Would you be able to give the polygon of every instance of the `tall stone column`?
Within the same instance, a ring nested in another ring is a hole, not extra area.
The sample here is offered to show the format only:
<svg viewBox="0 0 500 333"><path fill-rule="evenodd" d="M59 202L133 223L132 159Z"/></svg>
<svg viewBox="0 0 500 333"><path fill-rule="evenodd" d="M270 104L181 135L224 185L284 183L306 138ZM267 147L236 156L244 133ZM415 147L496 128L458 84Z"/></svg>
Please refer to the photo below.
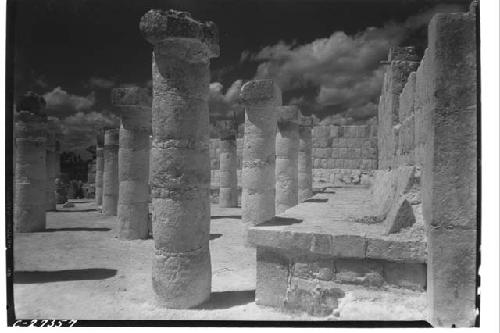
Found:
<svg viewBox="0 0 500 333"><path fill-rule="evenodd" d="M99 131L96 138L97 139L96 152L96 164L95 187L95 201L98 206L102 205L103 193L103 182L104 160L104 131Z"/></svg>
<svg viewBox="0 0 500 333"><path fill-rule="evenodd" d="M153 262L153 288L160 303L168 308L188 308L198 305L209 298L211 291L211 265L209 247L210 213L209 193L210 187L208 98L209 94L209 68L210 58L217 57L219 52L217 27L211 22L201 23L193 19L188 12L151 10L141 18L140 28L145 38L154 46L152 71L153 87L152 127L153 131L151 176L153 216L153 235L155 247Z"/></svg>
<svg viewBox="0 0 500 333"><path fill-rule="evenodd" d="M46 211L56 211L56 187L55 183L56 175L56 165L57 161L56 150L56 132L57 128L54 120L48 120L48 130L46 144L46 171L47 175L46 196Z"/></svg>
<svg viewBox="0 0 500 333"><path fill-rule="evenodd" d="M119 168L118 160L119 140L119 129L107 129L104 134L104 159L103 182L102 214L110 216L116 216L117 214L118 199L119 193L119 180L118 176Z"/></svg>
<svg viewBox="0 0 500 333"><path fill-rule="evenodd" d="M46 185L47 181L46 164L47 116L45 112L45 100L39 95L30 92L21 97L17 104L17 111L15 115L16 151L16 159L14 199L14 228L15 232L36 232L45 230L46 222L46 209L47 205L46 194Z"/></svg>
<svg viewBox="0 0 500 333"><path fill-rule="evenodd" d="M276 167L275 171L276 179L276 193L275 206L276 214L282 213L286 210L298 204L298 158L299 144L298 107L293 105L282 106L277 108L278 112L276 143Z"/></svg>
<svg viewBox="0 0 500 333"><path fill-rule="evenodd" d="M298 164L298 202L301 203L313 196L313 191L312 186L313 182L312 171L312 125L313 127L312 117L299 114L299 141Z"/></svg>
<svg viewBox="0 0 500 333"><path fill-rule="evenodd" d="M237 145L236 140L237 128L235 122L232 120L222 120L217 122L217 126L220 134L220 165L219 172L220 178L219 201L219 206L224 208L237 207L238 203L237 165Z"/></svg>
<svg viewBox="0 0 500 333"><path fill-rule="evenodd" d="M112 90L112 103L118 110L121 117L119 159L119 193L118 208L119 238L124 239L146 239L148 235L149 191L149 137L151 130L151 101L147 89L137 88L117 88Z"/></svg>
<svg viewBox="0 0 500 333"><path fill-rule="evenodd" d="M477 83L478 75L477 60L475 7L470 13L440 14L435 15L429 24L428 49L424 61L426 67L423 72L430 75L423 80L428 89L429 107L424 107L432 119L429 123L431 127L427 133L429 145L425 152L422 182L424 218L426 222L428 247L427 276L427 289L429 322L435 326L452 327L474 326L476 317L477 237L477 218L478 206L477 187L478 115L477 104L478 100Z"/></svg>
<svg viewBox="0 0 500 333"><path fill-rule="evenodd" d="M277 106L281 105L281 92L278 86L271 80L255 80L246 83L241 89L240 98L245 108L245 121L242 172L242 219L246 224L257 225L269 220L275 216L275 150L277 119Z"/></svg>

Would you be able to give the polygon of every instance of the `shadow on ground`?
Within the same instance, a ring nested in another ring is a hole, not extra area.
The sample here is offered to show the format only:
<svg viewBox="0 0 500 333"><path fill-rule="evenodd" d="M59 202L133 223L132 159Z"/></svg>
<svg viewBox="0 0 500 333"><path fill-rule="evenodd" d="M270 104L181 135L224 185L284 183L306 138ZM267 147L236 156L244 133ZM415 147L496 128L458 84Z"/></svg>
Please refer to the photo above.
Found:
<svg viewBox="0 0 500 333"><path fill-rule="evenodd" d="M303 222L303 220L299 219L285 217L281 217L277 216L270 220L258 225L257 226L257 227L274 226L282 226L294 224Z"/></svg>
<svg viewBox="0 0 500 333"><path fill-rule="evenodd" d="M104 227L99 228L99 227L94 228L90 227L75 227L73 228L48 228L43 231L44 232L48 232L67 231L109 231L112 229Z"/></svg>
<svg viewBox="0 0 500 333"><path fill-rule="evenodd" d="M210 236L209 240L211 240L219 238L223 236L222 234L211 234L208 236Z"/></svg>
<svg viewBox="0 0 500 333"><path fill-rule="evenodd" d="M312 199L308 199L303 202L321 203L328 202L328 198L310 198Z"/></svg>
<svg viewBox="0 0 500 333"><path fill-rule="evenodd" d="M202 309L206 310L213 309L228 309L234 306L243 305L250 303L255 301L255 290L246 290L242 291L230 291L212 292L210 298L204 303L195 308L198 309Z"/></svg>
<svg viewBox="0 0 500 333"><path fill-rule="evenodd" d="M63 209L58 209L54 211L52 211L56 213L61 212L95 212L100 211L97 209L77 209L65 208L61 208Z"/></svg>
<svg viewBox="0 0 500 333"><path fill-rule="evenodd" d="M213 220L218 219L240 219L242 218L241 215L229 215L225 216L211 216L212 221Z"/></svg>
<svg viewBox="0 0 500 333"><path fill-rule="evenodd" d="M118 271L114 269L96 268L92 268L88 269L61 270L55 271L14 271L14 284L23 284L44 283L61 281L84 280L100 280L109 278L115 276Z"/></svg>

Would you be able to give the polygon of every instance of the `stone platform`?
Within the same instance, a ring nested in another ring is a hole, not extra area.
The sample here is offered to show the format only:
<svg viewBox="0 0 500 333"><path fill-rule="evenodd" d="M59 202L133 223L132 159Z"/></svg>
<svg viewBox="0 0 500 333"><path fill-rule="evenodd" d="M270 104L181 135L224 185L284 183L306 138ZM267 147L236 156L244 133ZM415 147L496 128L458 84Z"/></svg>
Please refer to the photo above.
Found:
<svg viewBox="0 0 500 333"><path fill-rule="evenodd" d="M373 289L402 288L424 293L426 286L426 242L420 212L416 213L416 221L409 227L403 228L397 233L387 234L387 222L383 220L373 222L365 217L378 214L373 202L379 202L373 196L380 191L380 183L376 190L372 187L328 188L327 192L317 194L312 198L286 211L272 220L258 226L248 228L248 242L257 248L257 276L256 303L280 308L291 312L304 311L312 315L323 316L332 313L347 290L355 285Z"/></svg>

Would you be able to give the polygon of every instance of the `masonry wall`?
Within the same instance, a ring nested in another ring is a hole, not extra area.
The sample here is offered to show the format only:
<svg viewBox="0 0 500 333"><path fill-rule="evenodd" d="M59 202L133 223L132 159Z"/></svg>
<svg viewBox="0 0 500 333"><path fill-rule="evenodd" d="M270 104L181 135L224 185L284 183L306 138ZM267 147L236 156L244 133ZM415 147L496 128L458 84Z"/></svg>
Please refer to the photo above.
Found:
<svg viewBox="0 0 500 333"><path fill-rule="evenodd" d="M364 125L355 125L345 126L316 124L312 130L313 182L315 186L322 186L322 184L341 183L346 184L361 184L362 175L371 170L377 169L377 123L375 117ZM217 138L211 138L210 143L211 183L212 188L219 188L219 156L220 152L219 145L221 141ZM238 184L240 184L243 143L243 137L238 137L237 142L238 172Z"/></svg>
<svg viewBox="0 0 500 333"><path fill-rule="evenodd" d="M360 176L367 171L377 169L377 125L374 119L365 125L352 125L348 126L328 125L318 125L313 127L312 135L313 181L317 187L323 183L334 184L357 184L361 182Z"/></svg>

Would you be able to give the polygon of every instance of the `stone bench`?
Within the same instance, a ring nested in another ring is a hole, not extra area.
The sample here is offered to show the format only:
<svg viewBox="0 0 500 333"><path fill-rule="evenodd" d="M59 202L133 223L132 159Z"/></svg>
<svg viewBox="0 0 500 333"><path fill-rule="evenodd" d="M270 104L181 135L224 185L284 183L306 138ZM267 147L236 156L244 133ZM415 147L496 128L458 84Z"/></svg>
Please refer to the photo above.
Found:
<svg viewBox="0 0 500 333"><path fill-rule="evenodd" d="M320 193L269 221L248 229L248 242L257 249L257 272L256 303L291 311L305 311L312 315L329 315L338 305L338 299L344 296L345 287L355 285L365 288L378 288L395 287L424 292L426 287L426 265L427 251L419 198L418 174L413 166L391 171L376 171L370 187L346 188L335 188L335 193Z"/></svg>

